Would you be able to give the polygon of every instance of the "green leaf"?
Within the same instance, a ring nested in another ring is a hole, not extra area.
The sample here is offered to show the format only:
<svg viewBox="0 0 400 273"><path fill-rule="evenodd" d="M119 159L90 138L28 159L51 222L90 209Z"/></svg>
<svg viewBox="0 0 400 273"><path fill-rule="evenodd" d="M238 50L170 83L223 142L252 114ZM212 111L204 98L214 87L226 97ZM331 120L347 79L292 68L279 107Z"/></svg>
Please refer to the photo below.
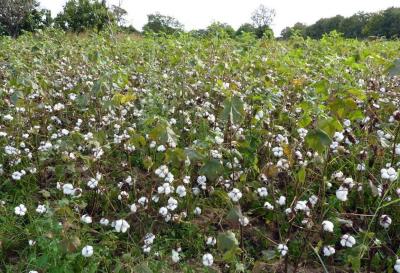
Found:
<svg viewBox="0 0 400 273"><path fill-rule="evenodd" d="M173 130L168 126L168 125L160 123L162 124L158 124L149 134L149 137L157 142L157 144L167 144L171 142L177 143L177 137Z"/></svg>
<svg viewBox="0 0 400 273"><path fill-rule="evenodd" d="M169 149L167 150L165 159L166 163L172 163L172 165L178 167L181 163L185 161L186 157L184 150L179 148L174 148L176 149Z"/></svg>
<svg viewBox="0 0 400 273"><path fill-rule="evenodd" d="M185 151L184 149L186 155L190 160L190 161L194 162L195 161L200 161L204 159L204 156L195 150L187 148L185 148Z"/></svg>
<svg viewBox="0 0 400 273"><path fill-rule="evenodd" d="M153 272L149 267L147 264L148 263L142 263L140 264L136 266L135 265L134 272L137 273L153 273Z"/></svg>
<svg viewBox="0 0 400 273"><path fill-rule="evenodd" d="M207 161L205 165L201 168L199 172L201 175L205 175L208 179L213 181L214 180L218 178L223 172L223 167L219 161L215 159L210 159L212 160Z"/></svg>
<svg viewBox="0 0 400 273"><path fill-rule="evenodd" d="M238 219L243 216L242 213L241 208L238 206L234 206L236 207L231 208L227 215L227 219L229 220L236 221L240 220Z"/></svg>
<svg viewBox="0 0 400 273"><path fill-rule="evenodd" d="M325 148L329 146L330 145L332 141L330 137L323 131L319 129L311 131L308 135L307 134L306 141L307 145L312 149L319 152L323 152Z"/></svg>
<svg viewBox="0 0 400 273"><path fill-rule="evenodd" d="M349 89L348 92L349 93L354 96L360 100L364 100L366 99L366 95L364 90L360 89L352 88L353 89Z"/></svg>
<svg viewBox="0 0 400 273"><path fill-rule="evenodd" d="M230 121L233 124L239 124L243 119L245 114L243 102L240 98L236 97L231 97L233 98L226 98L224 101L224 108L222 114L222 119L226 122Z"/></svg>
<svg viewBox="0 0 400 273"><path fill-rule="evenodd" d="M297 174L298 179L299 183L303 184L305 181L306 175L306 171L305 167L302 167Z"/></svg>
<svg viewBox="0 0 400 273"><path fill-rule="evenodd" d="M217 239L217 241L218 247L221 251L226 252L235 248L239 244L237 239L236 238L235 234L231 231L226 231L228 232L219 233Z"/></svg>
<svg viewBox="0 0 400 273"><path fill-rule="evenodd" d="M23 98L23 93L20 91L16 91L11 95L11 99L10 97L12 103L15 105L17 105L18 101Z"/></svg>
<svg viewBox="0 0 400 273"><path fill-rule="evenodd" d="M387 71L388 75L391 77L395 76L400 75L400 58L394 61L392 65L390 65L389 69Z"/></svg>
<svg viewBox="0 0 400 273"><path fill-rule="evenodd" d="M343 131L343 128L341 124L337 119L330 117L329 118L323 119L318 121L318 128L327 133L329 135L327 136L333 137L334 133L338 131Z"/></svg>

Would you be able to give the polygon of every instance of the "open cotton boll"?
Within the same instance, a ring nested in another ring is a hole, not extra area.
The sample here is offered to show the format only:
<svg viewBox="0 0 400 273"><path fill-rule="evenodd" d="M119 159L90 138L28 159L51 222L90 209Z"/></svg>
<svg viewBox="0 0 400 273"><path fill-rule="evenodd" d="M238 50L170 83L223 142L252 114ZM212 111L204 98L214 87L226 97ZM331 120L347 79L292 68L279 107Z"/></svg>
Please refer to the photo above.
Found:
<svg viewBox="0 0 400 273"><path fill-rule="evenodd" d="M202 261L203 265L207 267L212 266L214 260L213 256L209 253L207 253L203 255Z"/></svg>
<svg viewBox="0 0 400 273"><path fill-rule="evenodd" d="M82 249L81 254L82 252L82 256L87 257L91 257L93 255L94 251L93 246L87 245Z"/></svg>
<svg viewBox="0 0 400 273"><path fill-rule="evenodd" d="M115 222L114 228L116 232L120 232L125 233L130 227L130 226L127 221L123 220L125 219L121 219L116 221Z"/></svg>

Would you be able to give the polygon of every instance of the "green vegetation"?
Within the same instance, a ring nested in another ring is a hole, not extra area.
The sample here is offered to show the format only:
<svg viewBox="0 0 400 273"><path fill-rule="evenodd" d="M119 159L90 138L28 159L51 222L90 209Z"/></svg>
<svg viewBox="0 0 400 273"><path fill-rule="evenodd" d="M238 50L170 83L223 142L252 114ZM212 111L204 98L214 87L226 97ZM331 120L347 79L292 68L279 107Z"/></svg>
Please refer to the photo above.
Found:
<svg viewBox="0 0 400 273"><path fill-rule="evenodd" d="M343 33L345 38L356 38L361 39L373 36L380 37L385 37L388 39L400 37L400 8L396 8L392 7L380 12L370 13L366 13L360 12L351 16L346 18L339 15L329 18L322 18L315 23L309 26L297 22L293 27L288 27L283 30L281 34L282 38L288 38L296 34L305 37L309 37L319 39L325 34L335 31Z"/></svg>
<svg viewBox="0 0 400 273"><path fill-rule="evenodd" d="M286 42L246 35L236 39L225 37L196 38L184 33L170 37L134 38L128 35L90 34L75 36L55 29L38 34L25 34L16 39L1 37L0 45L0 272L7 272L362 272L399 272L400 185L398 175L400 154L399 41L349 41L336 34L326 35L319 41L297 37Z"/></svg>

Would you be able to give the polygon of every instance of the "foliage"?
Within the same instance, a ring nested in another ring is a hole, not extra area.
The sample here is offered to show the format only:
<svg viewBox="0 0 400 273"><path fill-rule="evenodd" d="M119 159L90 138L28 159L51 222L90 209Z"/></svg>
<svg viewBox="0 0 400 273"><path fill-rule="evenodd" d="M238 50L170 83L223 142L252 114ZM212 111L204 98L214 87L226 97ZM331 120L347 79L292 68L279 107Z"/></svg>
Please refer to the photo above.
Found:
<svg viewBox="0 0 400 273"><path fill-rule="evenodd" d="M232 26L229 25L229 24L218 22L214 22L214 23L207 27L206 32L208 36L212 36L216 37L217 36L223 38L229 37L230 38L234 38L235 36L235 31Z"/></svg>
<svg viewBox="0 0 400 273"><path fill-rule="evenodd" d="M372 13L366 13L360 12L348 17L344 17L339 15L329 18L322 18L312 25L308 26L298 23L292 27L285 28L281 34L282 37L286 39L292 36L296 31L301 30L296 34L300 34L304 37L309 37L319 39L325 34L335 31L343 33L345 38L367 38L372 36L376 37L397 38L400 34L400 8L396 8L392 7L380 12Z"/></svg>
<svg viewBox="0 0 400 273"><path fill-rule="evenodd" d="M154 13L156 14L150 14L146 17L148 17L148 21L143 27L143 32L148 33L150 32L157 33L173 34L174 33L183 31L183 26L179 21L174 18L170 16L163 15L159 13Z"/></svg>
<svg viewBox="0 0 400 273"><path fill-rule="evenodd" d="M22 31L32 31L43 28L50 25L51 19L50 11L43 9L39 9L39 2L32 0L0 0L0 35L8 35L14 37L18 36Z"/></svg>
<svg viewBox="0 0 400 273"><path fill-rule="evenodd" d="M198 38L186 33L173 36L158 35L137 38L130 35L112 35L108 32L74 36L53 28L36 35L25 34L16 39L0 37L0 272L9 272L208 272L393 272L399 254L400 198L398 171L400 158L399 41L362 41L344 38L337 32L322 36L321 40L294 38L287 41L259 39L246 33L235 39L211 36Z"/></svg>
<svg viewBox="0 0 400 273"><path fill-rule="evenodd" d="M55 25L62 29L80 33L86 30L90 30L95 29L99 31L105 28L105 26L114 22L114 17L112 12L108 10L104 3L100 2L97 0L68 0L65 5L62 12L59 13L55 19ZM121 14L117 15L121 16ZM119 20L121 20L120 16Z"/></svg>

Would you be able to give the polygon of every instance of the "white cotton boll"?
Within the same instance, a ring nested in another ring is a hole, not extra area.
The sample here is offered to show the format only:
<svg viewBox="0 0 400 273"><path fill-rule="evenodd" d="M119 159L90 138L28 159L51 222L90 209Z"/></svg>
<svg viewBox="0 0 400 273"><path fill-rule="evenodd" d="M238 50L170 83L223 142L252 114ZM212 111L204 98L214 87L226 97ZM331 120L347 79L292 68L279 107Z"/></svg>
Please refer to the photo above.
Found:
<svg viewBox="0 0 400 273"><path fill-rule="evenodd" d="M92 189L95 189L97 187L98 183L98 181L96 179L92 178L87 182L87 186Z"/></svg>
<svg viewBox="0 0 400 273"><path fill-rule="evenodd" d="M5 115L3 117L4 122L5 121L12 121L14 118L9 114Z"/></svg>
<svg viewBox="0 0 400 273"><path fill-rule="evenodd" d="M334 254L335 252L335 248L329 245L328 246L324 246L323 248L323 252L324 256L328 257Z"/></svg>
<svg viewBox="0 0 400 273"><path fill-rule="evenodd" d="M130 206L130 210L132 213L136 213L137 211L137 205L135 204L131 204Z"/></svg>
<svg viewBox="0 0 400 273"><path fill-rule="evenodd" d="M217 145L219 145L223 143L224 141L224 139L218 136L215 136L214 140Z"/></svg>
<svg viewBox="0 0 400 273"><path fill-rule="evenodd" d="M207 254L204 254L202 259L203 265L207 267L212 266L214 260L212 255L209 253L205 253Z"/></svg>
<svg viewBox="0 0 400 273"><path fill-rule="evenodd" d="M81 220L81 222L88 224L92 223L92 217L87 214L83 214L85 215L82 215Z"/></svg>
<svg viewBox="0 0 400 273"><path fill-rule="evenodd" d="M284 196L280 196L278 200L276 201L278 205L283 206L286 204L286 197Z"/></svg>
<svg viewBox="0 0 400 273"><path fill-rule="evenodd" d="M73 185L69 183L65 184L64 184L62 188L63 188L63 193L66 195L73 195L75 191Z"/></svg>
<svg viewBox="0 0 400 273"><path fill-rule="evenodd" d="M239 189L235 188L230 192L229 191L228 195L233 202L237 202L241 199L242 195L241 191Z"/></svg>
<svg viewBox="0 0 400 273"><path fill-rule="evenodd" d="M341 238L340 244L344 247L346 247L351 248L356 242L355 238L353 236L346 234L344 234Z"/></svg>
<svg viewBox="0 0 400 273"><path fill-rule="evenodd" d="M288 248L287 246L283 244L279 244L277 248L277 249L279 253L282 257L285 256L288 252Z"/></svg>
<svg viewBox="0 0 400 273"><path fill-rule="evenodd" d="M293 212L292 208L288 207L290 208L286 208L285 211L284 211L286 215L288 215L292 213Z"/></svg>
<svg viewBox="0 0 400 273"><path fill-rule="evenodd" d="M197 207L194 209L194 214L196 215L200 215L202 211L201 208Z"/></svg>
<svg viewBox="0 0 400 273"><path fill-rule="evenodd" d="M382 215L380 218L380 225L386 229L389 228L390 224L391 226L392 220L388 215Z"/></svg>
<svg viewBox="0 0 400 273"><path fill-rule="evenodd" d="M82 256L87 257L91 257L93 255L94 251L92 246L88 245L86 245L82 250Z"/></svg>
<svg viewBox="0 0 400 273"><path fill-rule="evenodd" d="M309 209L307 205L307 201L297 201L295 207L295 211L309 211Z"/></svg>
<svg viewBox="0 0 400 273"><path fill-rule="evenodd" d="M249 220L246 216L243 216L239 217L239 222L241 226L247 226L249 224Z"/></svg>
<svg viewBox="0 0 400 273"><path fill-rule="evenodd" d="M130 198L129 197L129 193L125 191L121 191L117 198L119 199L117 200L122 200Z"/></svg>
<svg viewBox="0 0 400 273"><path fill-rule="evenodd" d="M340 143L341 142L344 140L344 134L341 132L335 132L334 136L333 137L334 140Z"/></svg>
<svg viewBox="0 0 400 273"><path fill-rule="evenodd" d="M26 214L27 210L27 209L24 204L22 204L18 205L16 208L15 206L14 213L19 216L24 216Z"/></svg>
<svg viewBox="0 0 400 273"><path fill-rule="evenodd" d="M168 214L168 209L166 207L162 207L159 209L159 213L162 217L166 217Z"/></svg>
<svg viewBox="0 0 400 273"><path fill-rule="evenodd" d="M185 184L189 184L190 182L190 176L185 176L183 179L183 183Z"/></svg>
<svg viewBox="0 0 400 273"><path fill-rule="evenodd" d="M274 147L273 149L272 147L272 151L275 157L282 157L283 155L283 148L281 147Z"/></svg>
<svg viewBox="0 0 400 273"><path fill-rule="evenodd" d="M216 238L214 237L208 237L206 241L206 244L210 246L214 246L216 243Z"/></svg>
<svg viewBox="0 0 400 273"><path fill-rule="evenodd" d="M318 200L318 197L316 195L312 195L309 199L309 201L313 207L317 204Z"/></svg>
<svg viewBox="0 0 400 273"><path fill-rule="evenodd" d="M109 224L109 220L106 218L101 218L100 220L100 224L104 226L108 226Z"/></svg>
<svg viewBox="0 0 400 273"><path fill-rule="evenodd" d="M395 153L396 155L400 155L400 144L396 144L395 149Z"/></svg>
<svg viewBox="0 0 400 273"><path fill-rule="evenodd" d="M40 214L44 214L46 211L47 210L45 206L43 205L38 205L37 209L36 207L36 212Z"/></svg>
<svg viewBox="0 0 400 273"><path fill-rule="evenodd" d="M178 201L172 197L171 196L168 200L168 204L167 206L168 210L173 211L178 207Z"/></svg>
<svg viewBox="0 0 400 273"><path fill-rule="evenodd" d="M180 260L180 256L178 251L174 250L173 251L172 249L171 258L173 262L174 263L178 263Z"/></svg>
<svg viewBox="0 0 400 273"><path fill-rule="evenodd" d="M383 179L390 180L392 182L396 181L398 177L397 171L394 168L390 167L386 169L385 168L381 169L381 178Z"/></svg>
<svg viewBox="0 0 400 273"><path fill-rule="evenodd" d="M146 207L148 203L148 198L143 196L144 197L140 197L138 200L138 202L141 206Z"/></svg>
<svg viewBox="0 0 400 273"><path fill-rule="evenodd" d="M342 186L340 186L338 190L336 192L336 196L338 200L343 201L343 202L348 200L348 189Z"/></svg>
<svg viewBox="0 0 400 273"><path fill-rule="evenodd" d="M269 210L273 210L274 208L275 207L268 202L265 202L264 204L264 208L268 209Z"/></svg>
<svg viewBox="0 0 400 273"><path fill-rule="evenodd" d="M348 177L342 182L347 185L347 188L351 189L353 188L355 184L352 178Z"/></svg>
<svg viewBox="0 0 400 273"><path fill-rule="evenodd" d="M334 224L330 221L326 220L325 219L322 223L323 230L327 232L331 232L331 234L334 230Z"/></svg>
<svg viewBox="0 0 400 273"><path fill-rule="evenodd" d="M400 259L397 259L395 265L394 266L394 270L398 273L400 273Z"/></svg>
<svg viewBox="0 0 400 273"><path fill-rule="evenodd" d="M365 163L362 163L357 165L357 170L360 171L365 171L366 170L366 166Z"/></svg>
<svg viewBox="0 0 400 273"><path fill-rule="evenodd" d="M262 197L267 197L268 195L268 193L267 188L263 187L259 188L257 190L259 196Z"/></svg>
<svg viewBox="0 0 400 273"><path fill-rule="evenodd" d="M160 152L164 152L166 149L164 145L161 145L157 147L157 151Z"/></svg>
<svg viewBox="0 0 400 273"><path fill-rule="evenodd" d="M308 132L308 130L304 128L301 128L297 129L297 131L299 135L301 138L305 138L307 136Z"/></svg>
<svg viewBox="0 0 400 273"><path fill-rule="evenodd" d="M147 233L144 238L144 242L146 245L150 245L153 244L155 238L156 238L154 234L152 233Z"/></svg>
<svg viewBox="0 0 400 273"><path fill-rule="evenodd" d="M120 219L120 220L115 221L115 223L114 227L116 232L120 232L125 233L130 227L130 226L124 219Z"/></svg>
<svg viewBox="0 0 400 273"><path fill-rule="evenodd" d="M176 190L176 195L177 193L180 198L181 196L181 198L186 196L186 189L183 185L179 185L181 186L178 186Z"/></svg>

